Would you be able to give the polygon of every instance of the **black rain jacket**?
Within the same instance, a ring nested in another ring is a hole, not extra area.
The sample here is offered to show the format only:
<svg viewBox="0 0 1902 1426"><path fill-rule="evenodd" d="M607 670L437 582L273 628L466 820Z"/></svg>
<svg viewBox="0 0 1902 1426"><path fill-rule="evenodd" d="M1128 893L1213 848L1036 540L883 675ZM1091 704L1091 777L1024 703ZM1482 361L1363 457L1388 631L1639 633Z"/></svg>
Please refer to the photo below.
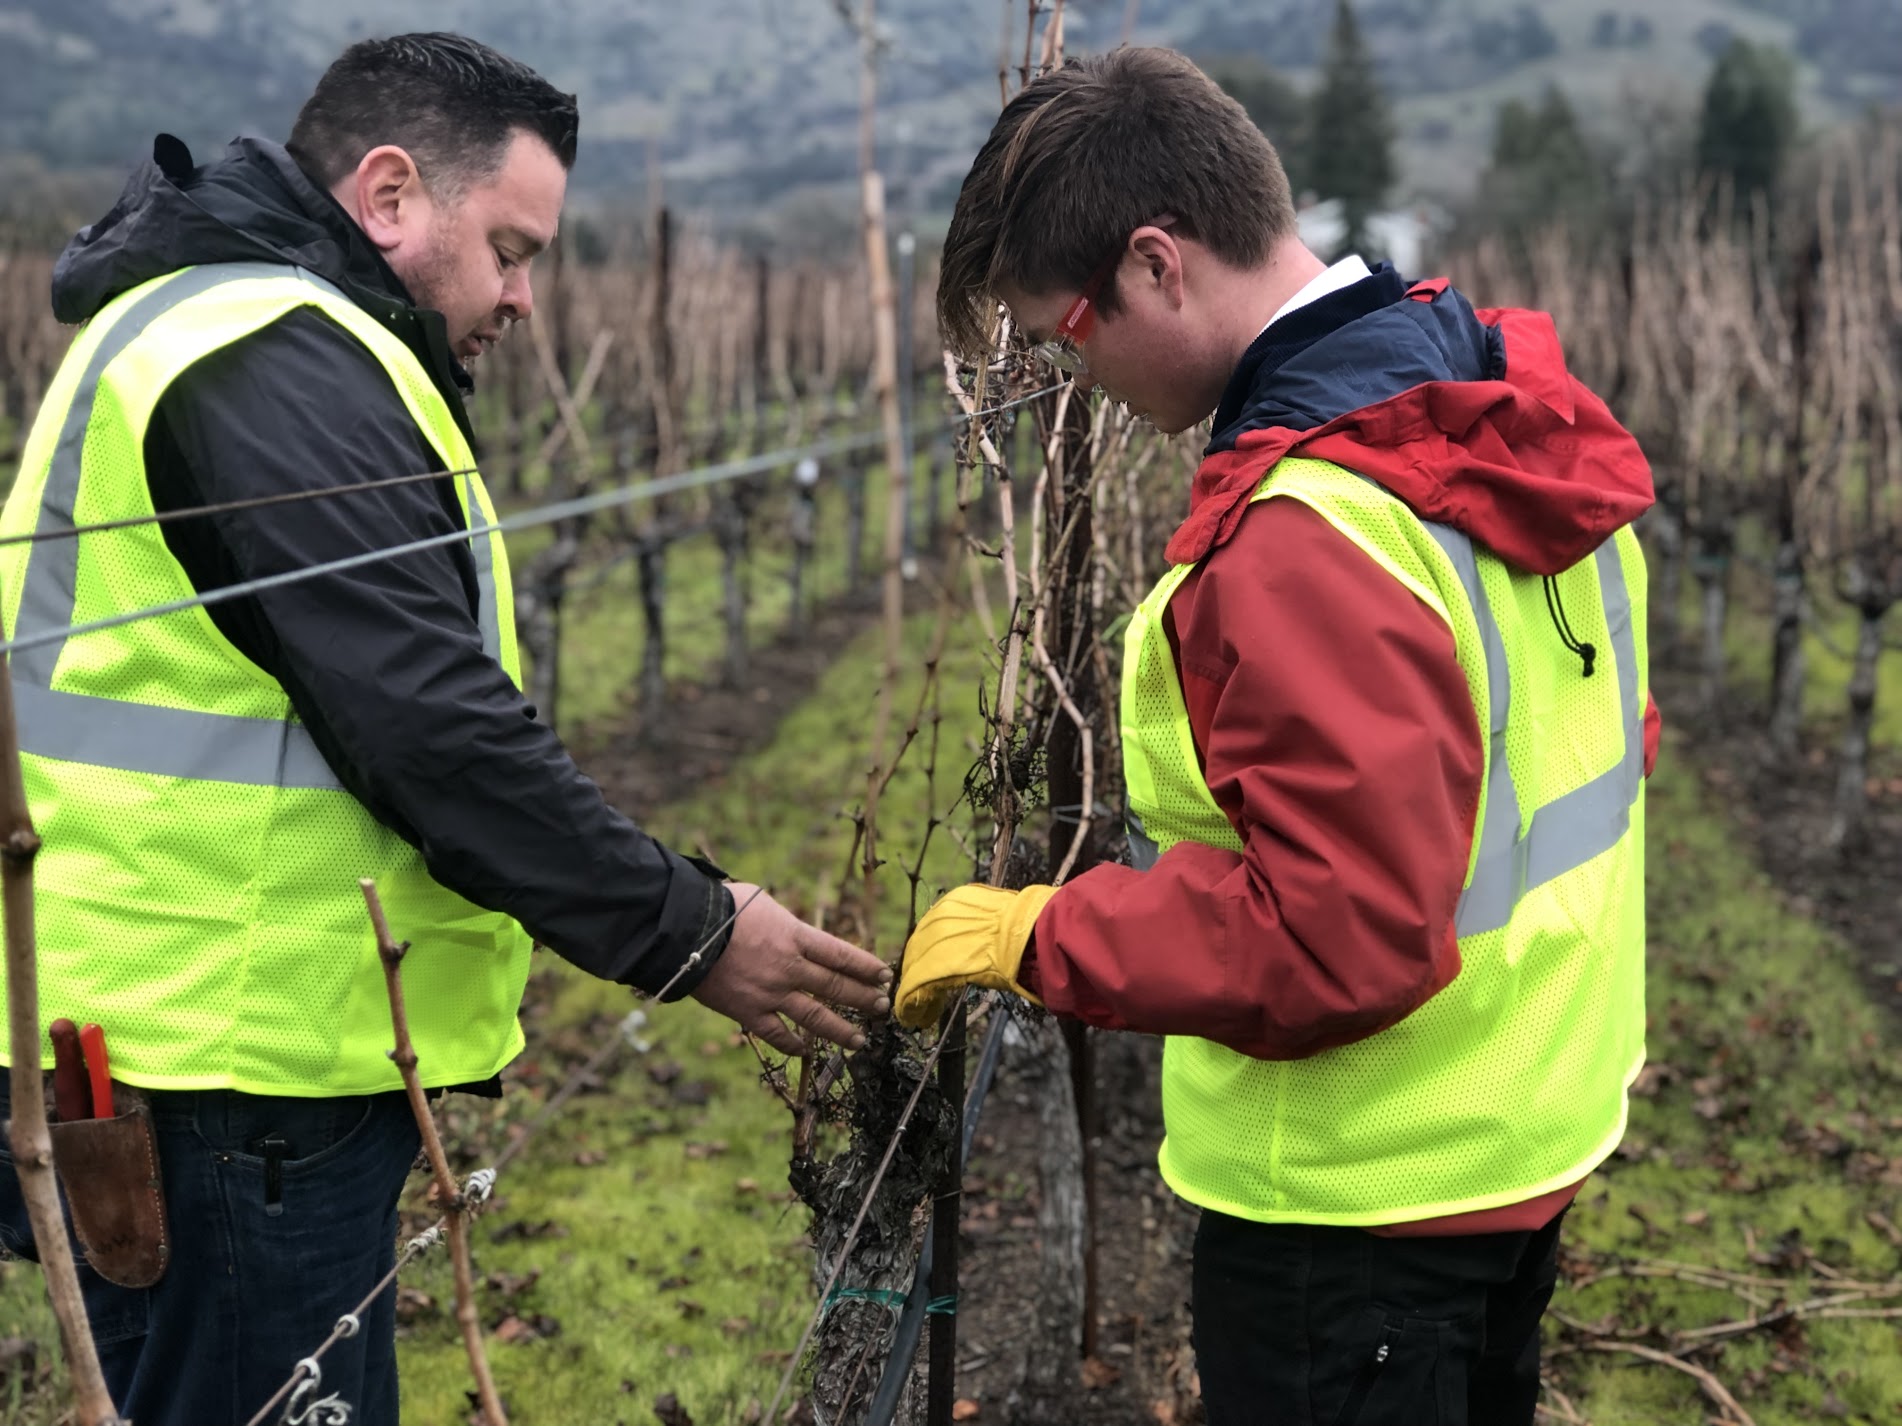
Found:
<svg viewBox="0 0 1902 1426"><path fill-rule="evenodd" d="M609 804L480 643L474 561L462 541L208 607L209 616L242 654L279 682L338 778L380 821L418 849L434 879L480 906L512 916L537 940L594 975L654 992L703 944L710 950L668 995L671 1000L694 990L725 946L734 902L710 865L664 848ZM190 367L161 398L144 444L151 496L159 512L443 468L376 357L327 317L306 307ZM463 402L472 381L452 354L441 314L420 308L348 214L275 143L241 137L219 161L197 169L181 141L161 135L109 214L73 237L54 269L53 304L60 321L83 322L132 286L189 265L262 260L294 264L329 280L402 339L424 365L468 434ZM169 547L199 592L467 528L449 479L167 523Z"/></svg>

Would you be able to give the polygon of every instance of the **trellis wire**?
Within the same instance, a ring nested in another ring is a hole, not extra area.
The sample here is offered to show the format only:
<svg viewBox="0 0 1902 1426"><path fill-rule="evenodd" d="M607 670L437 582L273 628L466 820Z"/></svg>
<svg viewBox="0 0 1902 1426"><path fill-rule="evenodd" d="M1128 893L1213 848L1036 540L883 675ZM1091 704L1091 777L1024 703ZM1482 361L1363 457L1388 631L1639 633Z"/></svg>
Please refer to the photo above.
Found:
<svg viewBox="0 0 1902 1426"><path fill-rule="evenodd" d="M480 535L512 532L589 514L688 489L701 488L773 469L806 456L833 455L878 444L883 438L874 434L837 438L787 450L776 451L536 507L463 529L201 592L191 597L59 629L46 629L0 642L2 655L177 612L240 598L409 554L450 546Z"/></svg>
<svg viewBox="0 0 1902 1426"><path fill-rule="evenodd" d="M48 629L0 641L0 656L148 619L249 596L409 554L453 545L478 535L513 532L583 516L690 489L705 488L791 464L802 458L836 455L877 446L884 440L881 433L870 432L818 441L802 447L786 448L537 506L467 528L201 592L187 598L59 629ZM233 506L217 505L190 508L153 517L137 517L58 533L73 535L217 512ZM294 498L315 498L460 473L443 471L414 474L299 494ZM235 505L283 503L283 498L272 496ZM1031 397L992 408L992 414L1020 405ZM22 536L0 543L22 543Z"/></svg>
<svg viewBox="0 0 1902 1426"><path fill-rule="evenodd" d="M205 516L321 499L364 491L389 488L431 480L479 474L478 468L473 466L447 470L419 472L309 490L291 491L92 523L57 530L39 531L0 537L0 548L22 544L48 543L65 538L156 524L164 524Z"/></svg>

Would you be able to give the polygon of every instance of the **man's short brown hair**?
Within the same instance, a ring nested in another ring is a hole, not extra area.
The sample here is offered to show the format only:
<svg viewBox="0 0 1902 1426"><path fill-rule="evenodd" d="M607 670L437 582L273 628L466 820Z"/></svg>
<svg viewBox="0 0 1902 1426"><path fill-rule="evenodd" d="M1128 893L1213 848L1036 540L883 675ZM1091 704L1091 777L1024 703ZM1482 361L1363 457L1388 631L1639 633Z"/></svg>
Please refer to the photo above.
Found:
<svg viewBox="0 0 1902 1426"><path fill-rule="evenodd" d="M1003 283L1030 295L1081 288L1135 229L1166 213L1174 215L1173 234L1194 238L1231 266L1255 267L1296 224L1289 184L1277 153L1240 106L1182 54L1164 48L1122 48L1101 56L1072 61L1027 85L1004 109L962 186L944 246L937 306L943 339L954 352L972 358L984 347L998 288ZM1094 300L1101 311L1114 314L1119 302L1112 277Z"/></svg>

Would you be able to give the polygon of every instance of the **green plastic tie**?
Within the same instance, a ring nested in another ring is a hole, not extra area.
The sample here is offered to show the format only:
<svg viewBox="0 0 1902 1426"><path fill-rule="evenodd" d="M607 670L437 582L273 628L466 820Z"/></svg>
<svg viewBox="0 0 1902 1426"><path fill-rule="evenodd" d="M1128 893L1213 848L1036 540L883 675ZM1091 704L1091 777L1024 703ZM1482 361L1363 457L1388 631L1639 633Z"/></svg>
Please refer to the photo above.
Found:
<svg viewBox="0 0 1902 1426"><path fill-rule="evenodd" d="M852 1287L837 1287L828 1294L825 1304L827 1311L839 1300L865 1300L892 1307L902 1306L908 1296L906 1292L894 1289L879 1289Z"/></svg>
<svg viewBox="0 0 1902 1426"><path fill-rule="evenodd" d="M865 1300L889 1307L902 1307L908 1297L908 1292L895 1289L879 1289L856 1287L837 1287L830 1292L825 1300L824 1310L828 1312L835 1303L845 1300ZM928 1300L925 1310L927 1315L954 1316L957 1309L957 1294L951 1294Z"/></svg>

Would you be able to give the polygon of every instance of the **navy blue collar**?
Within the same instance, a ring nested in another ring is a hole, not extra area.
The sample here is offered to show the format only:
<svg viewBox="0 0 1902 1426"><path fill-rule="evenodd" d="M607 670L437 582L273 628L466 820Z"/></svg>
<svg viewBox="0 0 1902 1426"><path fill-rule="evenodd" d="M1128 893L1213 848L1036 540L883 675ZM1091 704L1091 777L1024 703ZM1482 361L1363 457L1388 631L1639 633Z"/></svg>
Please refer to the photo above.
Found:
<svg viewBox="0 0 1902 1426"><path fill-rule="evenodd" d="M1232 446L1237 431L1231 430L1243 417L1254 395L1279 369L1318 342L1354 322L1404 299L1409 286L1389 263L1375 265L1369 276L1328 294L1273 321L1247 349L1233 373L1214 416L1212 450Z"/></svg>
<svg viewBox="0 0 1902 1426"><path fill-rule="evenodd" d="M1366 278L1306 306L1271 324L1247 350L1230 382L1216 416L1208 455L1233 449L1247 432L1265 429L1314 430L1355 411L1366 409L1426 383L1500 379L1506 366L1499 329L1482 325L1463 296L1449 287L1426 301L1409 298L1409 285L1385 263Z"/></svg>

